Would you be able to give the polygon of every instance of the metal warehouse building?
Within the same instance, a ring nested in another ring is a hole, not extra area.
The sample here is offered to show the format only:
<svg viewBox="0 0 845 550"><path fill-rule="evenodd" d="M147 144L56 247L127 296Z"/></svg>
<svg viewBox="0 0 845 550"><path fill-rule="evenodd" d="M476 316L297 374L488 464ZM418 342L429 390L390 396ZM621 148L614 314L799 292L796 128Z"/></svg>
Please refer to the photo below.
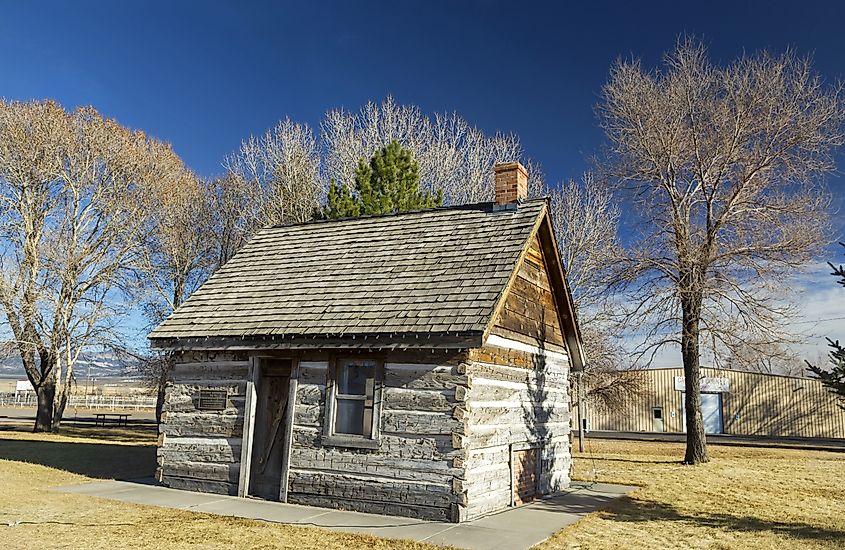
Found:
<svg viewBox="0 0 845 550"><path fill-rule="evenodd" d="M817 380L813 379L712 368L701 368L702 409L707 433L785 437L820 438L845 438L845 411L837 405L837 398ZM685 432L684 411L684 374L682 368L644 370L649 390L642 398L634 399L623 408L623 412L605 413L588 408L588 426L592 430L631 432Z"/></svg>

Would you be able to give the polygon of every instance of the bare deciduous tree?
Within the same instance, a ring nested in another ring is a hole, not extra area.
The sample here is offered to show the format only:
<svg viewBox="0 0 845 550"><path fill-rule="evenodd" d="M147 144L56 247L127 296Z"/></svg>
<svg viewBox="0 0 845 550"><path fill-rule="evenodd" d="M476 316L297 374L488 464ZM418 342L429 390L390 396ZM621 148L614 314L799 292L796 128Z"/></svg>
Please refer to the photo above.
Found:
<svg viewBox="0 0 845 550"><path fill-rule="evenodd" d="M184 167L169 147L148 138L142 133L131 131L87 108L67 112L54 102L0 102L0 244L0 301L28 377L38 396L35 431L58 431L73 379L73 368L81 351L91 345L112 343L122 306L119 297L132 283L131 270L138 261L140 236L148 212L151 189L170 186Z"/></svg>
<svg viewBox="0 0 845 550"><path fill-rule="evenodd" d="M145 233L143 254L140 265L140 272L147 285L153 292L143 303L146 315L153 323L161 322L174 310L179 307L208 276L209 267L215 263L212 257L212 244L209 238L211 227L211 215L205 183L193 174L186 170L173 187L161 190L161 195L155 198L156 208L150 212Z"/></svg>
<svg viewBox="0 0 845 550"><path fill-rule="evenodd" d="M254 215L255 203L262 200L263 195L255 193L256 187L240 177L227 174L207 182L206 199L209 206L210 232L212 250L212 272L227 262L247 241L257 227L257 219Z"/></svg>
<svg viewBox="0 0 845 550"><path fill-rule="evenodd" d="M321 143L324 154L324 170L326 178L348 186L353 186L355 170L360 160L369 160L376 151L395 141L411 151L421 168L421 179L424 186L429 183L425 176L428 169L420 153L426 146L429 139L430 121L417 107L397 105L393 98L389 97L382 103L369 102L356 113L338 109L327 112L321 124Z"/></svg>
<svg viewBox="0 0 845 550"><path fill-rule="evenodd" d="M680 346L686 380L687 444L685 463L697 464L708 460L700 402L699 378L700 342L730 349L743 341L777 342L789 327L790 306L781 291L798 268L818 255L829 234L829 196L820 178L834 168L833 151L843 143L843 105L840 86L828 89L812 70L810 61L792 53L744 55L725 67L710 63L705 47L693 40L684 40L665 58L663 70L648 72L637 61L619 62L613 67L598 112L609 143L609 169L631 193L635 241L618 263L637 326L651 324L650 335L641 351L646 353L668 343Z"/></svg>
<svg viewBox="0 0 845 550"><path fill-rule="evenodd" d="M228 174L211 182L208 193L213 204L212 213L213 240L218 249L217 265L222 265L260 228L267 225L305 222L315 217L329 181L333 180L353 188L355 170L361 160L371 158L376 151L395 141L412 152L420 167L421 187L428 192L443 190L445 204L462 204L492 200L494 189L492 167L497 162L522 158L521 145L515 136L504 134L486 135L456 114L424 115L417 106L399 105L389 97L380 103L370 102L354 113L338 109L329 111L322 122L319 143L309 127L286 119L260 137L251 137L243 141L239 149L223 162ZM529 187L533 190L542 187L542 173L537 165L527 160L530 171Z"/></svg>
<svg viewBox="0 0 845 550"><path fill-rule="evenodd" d="M243 211L246 223L257 228L269 225L299 223L312 220L318 210L323 187L320 172L320 153L316 139L308 126L285 119L260 137L252 137L242 142L239 150L225 160L224 165L231 177L245 183L251 199L247 205L251 209Z"/></svg>
<svg viewBox="0 0 845 550"><path fill-rule="evenodd" d="M491 136L486 135L455 113L426 116L416 106L399 105L389 96L381 103L370 102L357 113L340 110L329 111L321 125L321 141L324 152L324 176L327 182L333 180L351 186L358 160L371 158L376 151L395 140L411 151L419 164L422 189L432 192L443 191L445 204L466 204L492 200L494 189L492 168L496 162L519 160L524 155L519 141L514 135L497 133ZM540 170L533 167L530 171L532 188L539 187Z"/></svg>
<svg viewBox="0 0 845 550"><path fill-rule="evenodd" d="M286 118L259 137L251 137L243 141L239 149L224 160L225 175L207 182L206 201L210 208L210 241L215 249L212 271L230 259L257 230L270 225L300 223L313 219L318 212L325 187L322 180L320 150L313 132L307 125L296 123Z"/></svg>
<svg viewBox="0 0 845 550"><path fill-rule="evenodd" d="M609 265L619 252L618 229L620 212L609 189L597 181L592 174L586 173L580 182L571 180L556 187L544 187L540 193L551 198L550 215L552 219L562 258L567 269L567 280L580 308L587 310L599 309L607 287L611 271Z"/></svg>
<svg viewBox="0 0 845 550"><path fill-rule="evenodd" d="M642 393L645 387L641 373L627 363L617 336L619 332L614 313L615 305L607 292L612 272L610 268L612 261L619 253L618 229L620 212L609 189L588 173L579 181L570 180L556 187L544 186L536 192L551 198L550 212L562 258L567 270L567 280L573 295L582 332L587 360L584 375L584 384L590 404L602 410L617 410L625 404L626 400Z"/></svg>
<svg viewBox="0 0 845 550"><path fill-rule="evenodd" d="M750 338L746 340L734 339L731 348L725 350L724 357L719 356L714 357L714 366L732 369L769 374L777 374L801 377L806 376L805 369L801 355L796 346L808 336L804 334L792 334L785 332L780 334L778 341L756 341Z"/></svg>
<svg viewBox="0 0 845 550"><path fill-rule="evenodd" d="M172 188L158 188L159 195L154 198L155 208L151 209L143 239L142 253L139 259L138 272L142 296L143 311L151 326L156 326L183 303L208 277L216 264L218 250L214 246L211 206L212 195L206 189L207 184L186 169ZM168 352L145 357L133 356L140 364L141 373L150 386L156 390L157 398L156 416L159 420L164 398L164 393L172 362Z"/></svg>

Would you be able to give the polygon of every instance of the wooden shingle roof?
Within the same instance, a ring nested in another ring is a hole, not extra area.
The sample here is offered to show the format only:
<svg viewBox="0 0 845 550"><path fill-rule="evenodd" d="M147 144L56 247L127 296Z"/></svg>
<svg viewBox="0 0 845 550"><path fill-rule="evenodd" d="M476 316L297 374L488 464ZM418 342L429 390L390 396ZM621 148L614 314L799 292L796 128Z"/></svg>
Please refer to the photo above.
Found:
<svg viewBox="0 0 845 550"><path fill-rule="evenodd" d="M441 333L482 333L486 328L522 251L545 210L545 199L525 201L514 208L496 210L492 203L441 208L415 212L267 228L261 231L149 336L155 342L184 338L224 338L317 336L402 335Z"/></svg>

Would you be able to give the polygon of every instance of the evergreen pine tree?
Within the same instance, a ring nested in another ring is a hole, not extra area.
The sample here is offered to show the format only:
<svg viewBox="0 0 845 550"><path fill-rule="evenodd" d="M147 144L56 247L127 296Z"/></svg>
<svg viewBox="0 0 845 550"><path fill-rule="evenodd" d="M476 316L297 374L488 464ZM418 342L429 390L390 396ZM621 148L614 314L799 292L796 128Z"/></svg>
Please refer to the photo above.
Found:
<svg viewBox="0 0 845 550"><path fill-rule="evenodd" d="M360 216L360 206L358 202L345 185L339 184L334 180L332 180L328 191L327 200L327 204L323 212L325 218L333 219Z"/></svg>
<svg viewBox="0 0 845 550"><path fill-rule="evenodd" d="M329 190L328 201L324 214L329 218L334 218L364 215L384 214L436 207L443 204L443 191L433 194L421 189L418 163L413 158L412 153L394 141L377 152L368 163L361 159L355 173L355 195L351 194L344 186L333 182Z"/></svg>
<svg viewBox="0 0 845 550"><path fill-rule="evenodd" d="M827 388L834 393L838 394L843 402L839 406L845 410L845 348L838 340L834 341L828 338L828 344L831 349L829 356L832 367L828 370L811 364L807 362L808 368L812 373L816 375ZM838 278L837 283L845 287L845 268L841 265L837 267L832 264L829 264L833 270L832 274ZM840 243L844 247L845 243Z"/></svg>

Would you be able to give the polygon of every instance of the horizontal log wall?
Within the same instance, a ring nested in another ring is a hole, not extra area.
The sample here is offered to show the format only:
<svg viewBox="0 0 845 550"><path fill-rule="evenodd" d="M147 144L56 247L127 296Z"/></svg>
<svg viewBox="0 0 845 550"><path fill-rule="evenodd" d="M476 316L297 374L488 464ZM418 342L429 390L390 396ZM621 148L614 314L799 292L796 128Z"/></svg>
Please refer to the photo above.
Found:
<svg viewBox="0 0 845 550"><path fill-rule="evenodd" d="M568 487L571 463L570 436L569 360L561 325L560 298L552 287L547 268L549 264L539 239L535 237L528 247L513 279L509 284L485 345L468 353L468 385L458 415L465 424L465 434L455 436L455 444L467 452L463 463L464 477L455 481L455 488L462 505L459 511L460 519L470 519L506 508L513 503L511 451L536 447L539 451L538 491L543 495Z"/></svg>
<svg viewBox="0 0 845 550"><path fill-rule="evenodd" d="M192 352L180 353L175 359L170 383L167 388L160 429L160 445L158 451L158 477L163 484L176 488L233 495L237 493L246 387L249 369L248 357L243 353L210 352ZM225 390L227 394L226 409L219 411L197 410L199 392L206 389Z"/></svg>
<svg viewBox="0 0 845 550"><path fill-rule="evenodd" d="M377 449L358 449L322 445L328 359L311 360L305 355L300 361L290 465L288 500L296 503L445 521L452 521L457 503L453 480L462 476L462 470L453 464L463 458L463 450L453 448L453 434L463 431L463 422L455 417L455 410L459 403L455 395L466 388L467 376L459 366L461 356L446 352L393 352L384 357L380 444Z"/></svg>
<svg viewBox="0 0 845 550"><path fill-rule="evenodd" d="M510 506L510 445L540 444L542 467L540 487L546 493L565 487L570 480L568 367L565 354L526 350L526 343L512 342L514 346L492 345L459 354L448 352L392 352L384 357L380 443L378 449L360 449L323 445L323 429L329 359L327 354L300 356L293 421L288 493L289 502L445 521L462 521ZM160 480L172 487L228 494L237 494L246 383L250 371L247 355L190 352L178 357L165 405L159 453ZM199 411L195 407L200 389L227 389L227 408L223 411Z"/></svg>
<svg viewBox="0 0 845 550"><path fill-rule="evenodd" d="M462 506L460 510L461 520L471 519L510 507L512 500L511 469L511 449L538 448L540 453L539 492L545 495L568 487L571 463L570 440L569 361L564 353L548 352L517 341L498 340L499 345L489 345L469 352L466 368L467 384L458 413L465 423L465 434L455 436L455 444L466 452L457 465L463 468L463 477L455 480L455 488Z"/></svg>

